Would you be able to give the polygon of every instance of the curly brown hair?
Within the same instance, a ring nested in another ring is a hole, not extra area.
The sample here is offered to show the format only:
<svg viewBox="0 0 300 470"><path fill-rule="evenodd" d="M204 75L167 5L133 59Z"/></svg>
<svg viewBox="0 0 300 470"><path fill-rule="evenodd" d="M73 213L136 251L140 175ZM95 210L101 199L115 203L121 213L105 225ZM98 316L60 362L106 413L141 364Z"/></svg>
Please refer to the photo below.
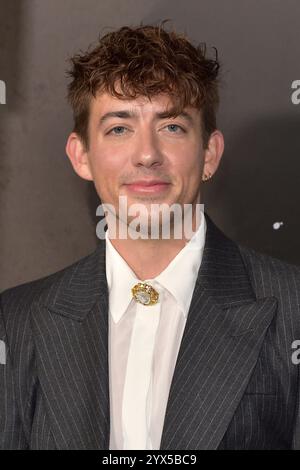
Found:
<svg viewBox="0 0 300 470"><path fill-rule="evenodd" d="M89 145L88 133L89 107L91 98L102 92L107 92L120 99L133 99L139 96L145 96L149 98L160 93L166 93L171 96L174 108L173 117L177 115L187 106L193 106L201 110L203 143L206 149L210 134L216 129L216 113L219 102L219 81L218 77L220 65L215 47L215 59L211 59L206 56L206 43L201 43L197 46L192 45L185 35L164 29L164 23L169 20L164 20L159 26L143 25L133 28L125 26L116 31L110 32L99 39L99 43L91 51L91 45L85 53L77 54L70 59L72 67L67 73L72 80L68 87L68 99L73 109L74 121L74 131L79 135L87 150ZM115 89L118 83L120 93Z"/></svg>

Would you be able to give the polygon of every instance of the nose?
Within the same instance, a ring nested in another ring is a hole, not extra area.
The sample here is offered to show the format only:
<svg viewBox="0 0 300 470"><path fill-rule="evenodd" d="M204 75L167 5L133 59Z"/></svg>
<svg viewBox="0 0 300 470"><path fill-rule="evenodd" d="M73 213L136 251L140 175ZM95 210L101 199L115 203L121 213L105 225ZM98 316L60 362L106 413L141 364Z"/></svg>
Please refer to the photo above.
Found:
<svg viewBox="0 0 300 470"><path fill-rule="evenodd" d="M132 161L133 165L138 166L143 166L147 168L154 166L158 166L162 164L164 159L162 150L158 138L155 133L152 129L145 129L140 132L136 139L135 144L135 148L132 155Z"/></svg>

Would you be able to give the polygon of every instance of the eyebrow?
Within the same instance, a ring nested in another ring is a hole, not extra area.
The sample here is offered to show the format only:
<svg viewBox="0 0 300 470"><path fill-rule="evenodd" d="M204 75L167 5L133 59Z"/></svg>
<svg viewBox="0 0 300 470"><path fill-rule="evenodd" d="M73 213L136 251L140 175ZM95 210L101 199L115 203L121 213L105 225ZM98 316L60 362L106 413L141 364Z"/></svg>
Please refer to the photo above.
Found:
<svg viewBox="0 0 300 470"><path fill-rule="evenodd" d="M130 110L115 110L117 111L113 111L105 113L104 115L100 117L99 122L99 127L109 119L115 117L119 118L130 119L137 118L138 114ZM171 116L173 112L173 108L168 110L160 112L155 113L155 118L158 119L163 119L171 117ZM181 117L186 120L189 124L193 124L193 118L188 112L184 111L183 111L177 115L172 117Z"/></svg>

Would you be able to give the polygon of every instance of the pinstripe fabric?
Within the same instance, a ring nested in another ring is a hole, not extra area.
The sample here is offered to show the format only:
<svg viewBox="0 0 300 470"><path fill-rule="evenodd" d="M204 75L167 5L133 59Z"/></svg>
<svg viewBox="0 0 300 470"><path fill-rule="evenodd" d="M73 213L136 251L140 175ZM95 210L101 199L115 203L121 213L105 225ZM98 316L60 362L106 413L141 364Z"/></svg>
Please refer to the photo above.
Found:
<svg viewBox="0 0 300 470"><path fill-rule="evenodd" d="M240 246L227 238L207 216L207 234L203 257L178 355L168 400L160 449L271 449L300 448L299 367L291 363L292 342L300 337L300 268ZM105 245L101 240L95 252L61 271L41 279L8 290L1 294L2 314L0 321L0 339L6 342L7 349L7 364L0 364L0 449L108 449L109 441L108 330L108 295L105 271Z"/></svg>

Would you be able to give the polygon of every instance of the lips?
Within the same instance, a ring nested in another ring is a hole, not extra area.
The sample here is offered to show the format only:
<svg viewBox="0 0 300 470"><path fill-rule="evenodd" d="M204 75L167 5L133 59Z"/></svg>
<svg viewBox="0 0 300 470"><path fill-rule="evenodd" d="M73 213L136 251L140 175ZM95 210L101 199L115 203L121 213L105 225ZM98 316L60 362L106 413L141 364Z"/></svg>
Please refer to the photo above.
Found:
<svg viewBox="0 0 300 470"><path fill-rule="evenodd" d="M147 193L154 192L160 192L165 190L169 187L170 183L167 182L162 180L138 180L131 183L125 185L130 191L137 192Z"/></svg>
<svg viewBox="0 0 300 470"><path fill-rule="evenodd" d="M148 186L152 186L158 184L169 184L168 182L161 180L138 180L131 183L129 183L129 185L133 185Z"/></svg>

